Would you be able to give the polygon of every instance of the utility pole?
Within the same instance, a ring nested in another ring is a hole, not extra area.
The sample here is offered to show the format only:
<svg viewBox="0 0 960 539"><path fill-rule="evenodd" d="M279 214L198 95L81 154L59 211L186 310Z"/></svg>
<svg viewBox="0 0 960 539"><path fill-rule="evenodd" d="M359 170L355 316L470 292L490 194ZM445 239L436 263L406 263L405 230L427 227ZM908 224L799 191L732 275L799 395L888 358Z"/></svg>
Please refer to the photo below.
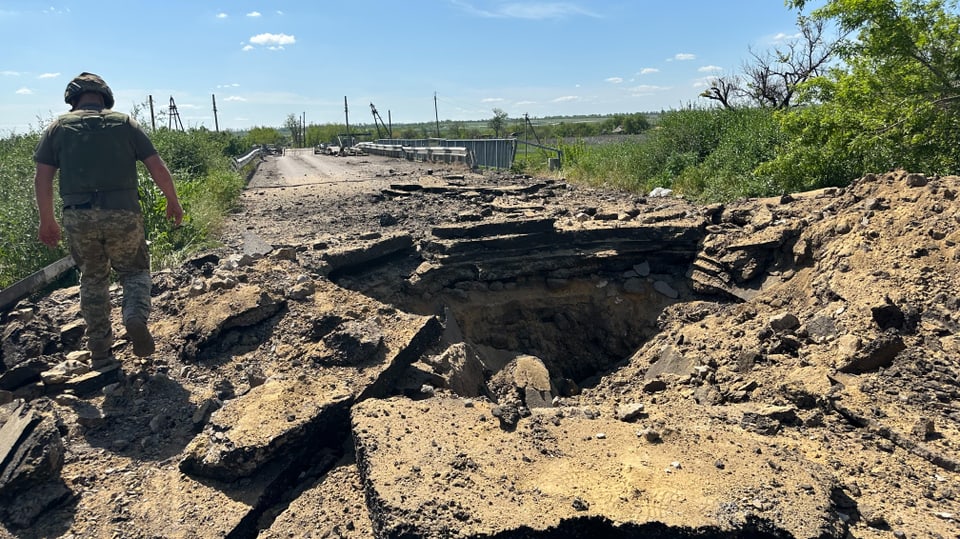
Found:
<svg viewBox="0 0 960 539"><path fill-rule="evenodd" d="M148 97L150 109L151 125L152 131L156 131L155 117L154 110L154 103L152 95L149 95Z"/></svg>
<svg viewBox="0 0 960 539"><path fill-rule="evenodd" d="M528 137L527 136L527 130L529 123L529 117L527 113L525 113L524 116L525 123L524 124L524 140L526 141ZM528 154L528 151L529 145L525 144L524 147L524 152L525 158Z"/></svg>
<svg viewBox="0 0 960 539"><path fill-rule="evenodd" d="M215 122L215 132L219 132L218 118L217 113L217 107L216 105L215 94L212 94L213 113Z"/></svg>
<svg viewBox="0 0 960 539"><path fill-rule="evenodd" d="M437 102L437 94L435 91L434 96L435 114L436 128L436 132L437 138L440 138L440 131L438 115Z"/></svg>
<svg viewBox="0 0 960 539"><path fill-rule="evenodd" d="M168 125L168 129L172 130L175 126L179 128L180 131L185 131L173 96L171 96L169 104Z"/></svg>
<svg viewBox="0 0 960 539"><path fill-rule="evenodd" d="M348 115L348 111L347 96L344 96L344 103L345 119L346 131L349 138L350 135L350 131Z"/></svg>

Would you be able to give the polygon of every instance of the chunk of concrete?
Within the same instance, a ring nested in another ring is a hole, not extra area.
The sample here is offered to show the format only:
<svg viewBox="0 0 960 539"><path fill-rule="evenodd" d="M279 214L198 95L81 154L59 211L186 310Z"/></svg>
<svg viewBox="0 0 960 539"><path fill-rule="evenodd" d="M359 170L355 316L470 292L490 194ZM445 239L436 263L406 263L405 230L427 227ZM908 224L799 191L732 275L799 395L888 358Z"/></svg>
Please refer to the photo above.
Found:
<svg viewBox="0 0 960 539"><path fill-rule="evenodd" d="M844 530L831 506L830 495L833 484L830 474L798 455L783 456L772 467L767 458L743 458L718 469L715 457L733 443L744 444L744 455L761 446L734 433L711 428L711 437L676 433L653 445L638 438L637 426L611 418L566 417L554 423L555 412L523 418L515 431L504 431L490 418L492 403L443 398L416 401L400 398L359 402L351 412L357 457L376 537L446 537L451 529L466 537L583 537L667 535L746 536L755 529L751 512L728 510L741 505L744 493L769 492L769 484L784 476L810 489L779 502L786 511L770 511L762 514L764 529L772 536L842 538ZM698 484L697 495L688 495L691 482Z"/></svg>
<svg viewBox="0 0 960 539"><path fill-rule="evenodd" d="M271 379L240 397L229 401L212 415L203 430L184 450L179 469L187 473L227 481L233 481L253 474L279 457L309 453L330 440L322 434L326 432L343 432L348 430L348 410L357 399L383 394L397 376L418 358L424 349L438 338L442 329L436 317L411 315L397 312L390 321L391 331L383 333L381 353L358 365L339 365L318 356L315 361L317 369L304 376ZM319 341L313 350L306 348L302 351L307 357L316 354L336 354Z"/></svg>
<svg viewBox="0 0 960 539"><path fill-rule="evenodd" d="M65 449L54 419L35 410L32 405L23 401L15 401L4 406L5 410L2 416L7 417L0 427L0 519L17 528L29 526L42 512L70 496L70 492L58 477L63 466Z"/></svg>

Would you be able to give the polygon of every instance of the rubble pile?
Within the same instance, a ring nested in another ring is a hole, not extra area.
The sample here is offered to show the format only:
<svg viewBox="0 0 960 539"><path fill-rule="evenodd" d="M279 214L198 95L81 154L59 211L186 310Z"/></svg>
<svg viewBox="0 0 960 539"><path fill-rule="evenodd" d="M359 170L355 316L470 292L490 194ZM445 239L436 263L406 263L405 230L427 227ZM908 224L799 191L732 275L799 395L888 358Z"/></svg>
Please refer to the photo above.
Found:
<svg viewBox="0 0 960 539"><path fill-rule="evenodd" d="M499 174L395 172L402 165L393 161L383 188L342 197L294 188L250 192L222 246L154 276L154 330L159 352L141 363L121 338L113 350L123 365L91 371L73 286L22 302L3 316L0 364L0 536L33 537L754 537L955 537L960 529L960 335L960 225L959 178L896 172L866 176L845 187L702 207L670 196L636 197L542 179Z"/></svg>

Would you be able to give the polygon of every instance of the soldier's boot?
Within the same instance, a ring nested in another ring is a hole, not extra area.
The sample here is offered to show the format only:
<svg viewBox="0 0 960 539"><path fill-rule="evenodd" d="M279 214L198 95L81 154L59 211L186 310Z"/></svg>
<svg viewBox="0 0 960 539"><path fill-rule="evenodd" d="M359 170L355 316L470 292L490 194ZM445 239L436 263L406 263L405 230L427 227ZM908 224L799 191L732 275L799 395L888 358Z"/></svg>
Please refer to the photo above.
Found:
<svg viewBox="0 0 960 539"><path fill-rule="evenodd" d="M110 348L97 347L96 349L91 349L91 369L98 370L113 365L119 361L114 357Z"/></svg>
<svg viewBox="0 0 960 539"><path fill-rule="evenodd" d="M138 319L131 319L124 323L127 334L133 345L133 351L136 356L141 357L147 357L151 355L155 352L155 342L145 321Z"/></svg>

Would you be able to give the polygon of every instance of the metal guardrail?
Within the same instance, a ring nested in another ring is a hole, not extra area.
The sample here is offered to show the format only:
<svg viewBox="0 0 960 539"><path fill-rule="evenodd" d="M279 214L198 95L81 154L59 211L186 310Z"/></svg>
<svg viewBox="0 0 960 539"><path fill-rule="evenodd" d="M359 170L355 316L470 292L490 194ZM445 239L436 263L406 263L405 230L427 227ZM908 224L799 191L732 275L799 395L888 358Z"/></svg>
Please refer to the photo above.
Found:
<svg viewBox="0 0 960 539"><path fill-rule="evenodd" d="M261 148L256 148L247 154L239 158L233 160L236 170L241 170L255 158L260 156L262 152Z"/></svg>
<svg viewBox="0 0 960 539"><path fill-rule="evenodd" d="M473 153L466 147L420 146L415 147L391 144L363 142L355 145L366 153L406 159L416 161L443 162L456 162L465 164L471 168L476 165Z"/></svg>
<svg viewBox="0 0 960 539"><path fill-rule="evenodd" d="M500 139L444 139L439 141L440 146L461 147L467 148L473 154L477 166L500 169L510 169L515 158L517 146L517 138L502 138Z"/></svg>
<svg viewBox="0 0 960 539"><path fill-rule="evenodd" d="M443 147L464 148L472 154L472 166L502 169L508 169L512 166L518 144L516 138L488 139L442 139L432 138L430 139L380 139L374 143L379 144L399 146L409 148L430 148Z"/></svg>

